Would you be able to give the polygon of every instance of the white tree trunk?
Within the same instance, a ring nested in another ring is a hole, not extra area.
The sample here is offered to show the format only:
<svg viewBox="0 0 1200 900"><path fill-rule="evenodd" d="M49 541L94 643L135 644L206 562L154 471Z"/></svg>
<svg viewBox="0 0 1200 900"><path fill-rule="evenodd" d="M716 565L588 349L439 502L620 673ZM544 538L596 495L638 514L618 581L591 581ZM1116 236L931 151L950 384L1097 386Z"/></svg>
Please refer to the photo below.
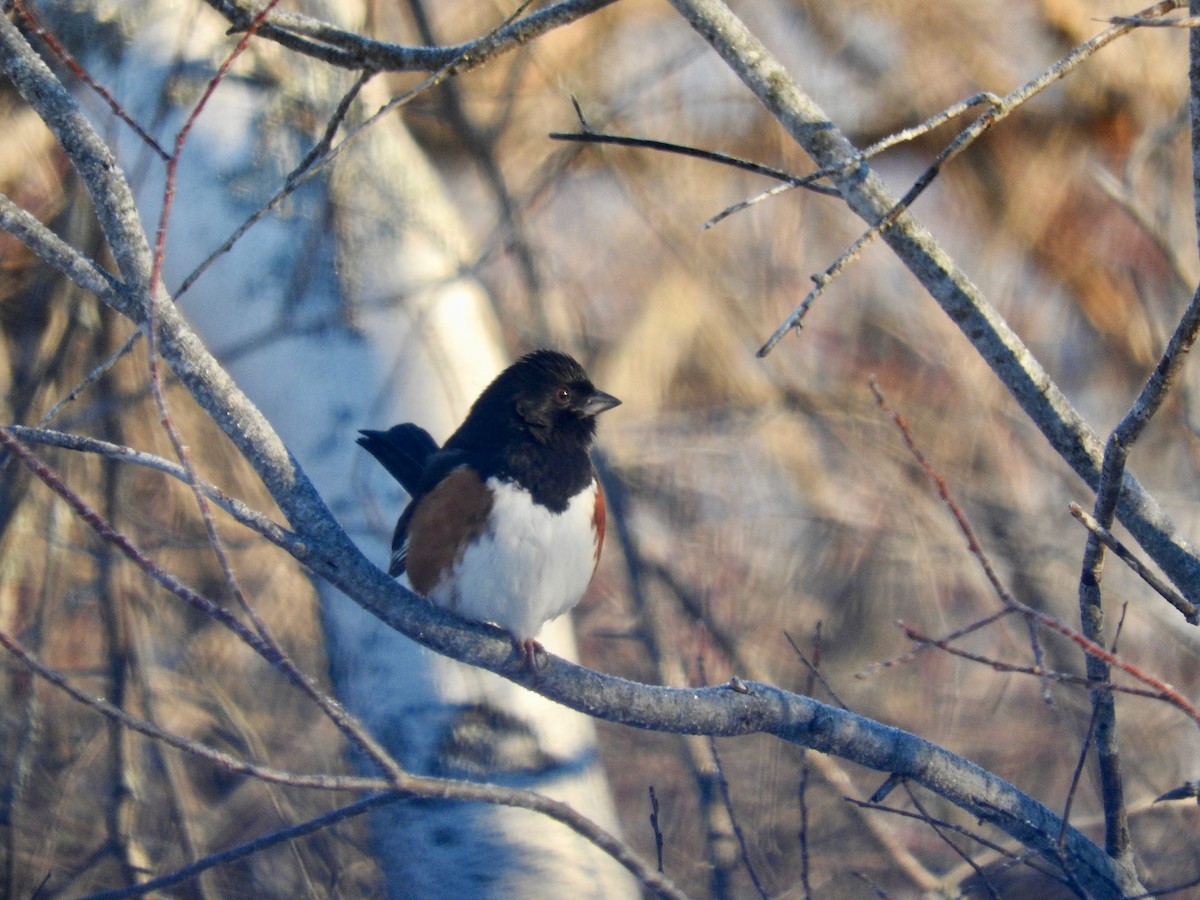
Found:
<svg viewBox="0 0 1200 900"><path fill-rule="evenodd" d="M494 315L479 284L459 274L473 249L432 168L394 114L363 136L337 161L245 234L181 299L181 305L248 395L266 414L350 533L383 565L392 524L404 504L401 490L354 444L357 429L414 420L444 440L483 385L507 362ZM591 722L506 681L437 656L394 632L331 589L322 587L324 624L335 687L340 699L414 772L520 783L565 801L612 830L615 817L598 761ZM313 141L354 77L257 41L218 88L197 122L183 154L168 235L164 282L171 291L279 186ZM422 802L393 805L372 820L376 848L393 896L565 895L614 897L637 892L624 870L568 830L517 809ZM166 148L218 63L235 45L225 22L206 8L161 0L121 9L127 40L117 63L79 50L86 66ZM158 223L164 166L115 118L108 130L135 185L148 232ZM559 654L574 655L573 637L566 618L545 629L544 642ZM356 0L304 11L358 25L363 14ZM361 105L370 114L387 99L374 81ZM299 109L317 128L302 131L280 121ZM192 448L200 460L210 448Z"/></svg>

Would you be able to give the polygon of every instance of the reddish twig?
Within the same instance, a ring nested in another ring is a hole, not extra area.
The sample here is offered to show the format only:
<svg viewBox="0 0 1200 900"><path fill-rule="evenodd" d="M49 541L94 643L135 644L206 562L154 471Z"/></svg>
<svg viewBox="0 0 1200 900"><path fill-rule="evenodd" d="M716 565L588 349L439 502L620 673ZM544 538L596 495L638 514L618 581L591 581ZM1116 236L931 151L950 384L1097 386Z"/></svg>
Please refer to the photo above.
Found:
<svg viewBox="0 0 1200 900"><path fill-rule="evenodd" d="M130 714L123 709L99 697L91 695L72 684L62 673L40 661L23 645L7 632L0 630L0 645L38 676L66 693L74 699L128 729L215 764L232 773L254 777L266 782L324 790L340 791L385 790L394 786L388 779L366 777L292 773L242 759L162 728L150 721Z"/></svg>
<svg viewBox="0 0 1200 900"><path fill-rule="evenodd" d="M1115 667L1150 687L1158 697L1174 706L1200 725L1200 710L1171 685L1135 666L1051 615L1035 609L1019 601L1001 584L964 513L950 494L946 480L929 462L917 446L902 417L889 406L873 376L868 382L881 408L890 413L914 457L936 485L940 497L955 519L967 540L969 549L980 563L1001 600L1008 609L1019 613L1040 626L1059 633L1075 643L1090 657ZM1093 684L1089 686L1104 688L1103 684Z"/></svg>
<svg viewBox="0 0 1200 900"><path fill-rule="evenodd" d="M936 648L963 659L987 666L998 672L1029 675L1054 683L1061 683L1131 695L1171 702L1171 697L1160 690L1120 685L1109 682L1095 684L1085 676L1049 670L1039 665L1028 666L1009 663L964 650L949 642L954 638L933 638L903 622L896 623L908 639L925 646Z"/></svg>
<svg viewBox="0 0 1200 900"><path fill-rule="evenodd" d="M953 499L944 476L931 464L917 445L903 417L890 406L873 375L868 378L869 386L880 408L891 416L911 454L937 488L939 496L950 511L967 541L969 550L979 563L986 577L1001 600L1007 607L1017 602L1000 580L984 551L966 515Z"/></svg>
<svg viewBox="0 0 1200 900"><path fill-rule="evenodd" d="M170 416L159 369L155 321L168 226L174 198L178 167L184 147L195 123L238 57L244 52L268 13L278 4L279 0L269 0L218 68L176 135L173 151L167 163L163 198L155 240L146 329L147 334L150 381L161 423L187 476L187 482L194 496L208 540L226 582L239 605L243 609L261 640L271 648L274 664L296 684L301 686L335 724L350 725L342 712L331 705L331 700L312 686L287 655L242 589L217 531L210 504L186 447ZM348 734L385 771L393 771L396 763L358 727L358 737Z"/></svg>
<svg viewBox="0 0 1200 900"><path fill-rule="evenodd" d="M54 33L42 26L25 4L24 0L12 0L13 8L30 32L38 37L54 55L58 57L68 69L102 99L119 119L127 124L142 141L164 161L169 161L170 157L157 141L131 117L108 90L96 81L58 39Z"/></svg>
<svg viewBox="0 0 1200 900"><path fill-rule="evenodd" d="M188 586L145 555L131 540L88 504L35 456L4 427L0 425L0 444L20 459L41 480L65 501L96 534L115 547L147 575L181 600L211 619L221 623L318 704L332 722L391 778L398 778L404 772L391 756L371 737L357 720L323 692L296 668L276 644L249 628L230 612Z"/></svg>
<svg viewBox="0 0 1200 900"><path fill-rule="evenodd" d="M181 153L194 124L218 86L239 56L243 53L269 13L280 1L270 0L254 17L239 41L221 64L175 137L173 151L167 159L166 180L160 218L156 233L151 281L151 297L155 297L161 274L167 228L175 191L176 176ZM153 330L150 335L153 341Z"/></svg>

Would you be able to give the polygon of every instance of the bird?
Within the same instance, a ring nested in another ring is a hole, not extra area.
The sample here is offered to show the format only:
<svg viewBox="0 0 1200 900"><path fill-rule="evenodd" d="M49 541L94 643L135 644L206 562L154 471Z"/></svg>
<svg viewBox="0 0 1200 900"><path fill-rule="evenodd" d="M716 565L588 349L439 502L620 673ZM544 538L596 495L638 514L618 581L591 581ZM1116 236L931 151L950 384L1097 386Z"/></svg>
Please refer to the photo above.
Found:
<svg viewBox="0 0 1200 900"><path fill-rule="evenodd" d="M544 624L573 608L580 601L598 566L606 527L605 495L589 452L596 434L596 416L621 404L621 400L596 388L581 365L569 355L544 348L524 355L500 373L479 395L460 426L440 447L427 430L409 422L382 431L362 430L357 440L401 485L410 497L394 529L388 572L392 577L406 577L411 588L430 602L473 620L493 623L508 631L525 668L536 673L545 651L535 638Z"/></svg>

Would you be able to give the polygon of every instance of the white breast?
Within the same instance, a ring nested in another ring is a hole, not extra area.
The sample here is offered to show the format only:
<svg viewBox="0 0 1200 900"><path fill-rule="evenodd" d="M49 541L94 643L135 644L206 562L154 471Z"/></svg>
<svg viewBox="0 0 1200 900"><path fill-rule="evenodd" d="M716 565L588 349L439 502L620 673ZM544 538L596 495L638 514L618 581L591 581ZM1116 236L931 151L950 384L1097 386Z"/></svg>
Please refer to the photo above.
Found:
<svg viewBox="0 0 1200 900"><path fill-rule="evenodd" d="M574 498L564 512L557 514L533 502L529 493L516 485L493 478L486 483L494 494L494 504L489 520L489 528L462 557L450 577L444 578L429 593L429 599L466 617L499 625L520 639L535 637L543 624L577 605L590 581L595 566L596 552L594 521L597 483Z"/></svg>

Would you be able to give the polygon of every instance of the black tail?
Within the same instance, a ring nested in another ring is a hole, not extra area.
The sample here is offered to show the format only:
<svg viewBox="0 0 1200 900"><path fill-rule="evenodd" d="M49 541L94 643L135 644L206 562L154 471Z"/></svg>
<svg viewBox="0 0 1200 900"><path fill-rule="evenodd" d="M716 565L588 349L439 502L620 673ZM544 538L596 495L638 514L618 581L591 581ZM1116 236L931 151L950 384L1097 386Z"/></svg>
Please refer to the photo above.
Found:
<svg viewBox="0 0 1200 900"><path fill-rule="evenodd" d="M393 427L385 432L369 430L361 430L357 443L369 452L404 488L412 496L416 491L430 456L439 450L438 444L426 430L414 424L406 423Z"/></svg>

